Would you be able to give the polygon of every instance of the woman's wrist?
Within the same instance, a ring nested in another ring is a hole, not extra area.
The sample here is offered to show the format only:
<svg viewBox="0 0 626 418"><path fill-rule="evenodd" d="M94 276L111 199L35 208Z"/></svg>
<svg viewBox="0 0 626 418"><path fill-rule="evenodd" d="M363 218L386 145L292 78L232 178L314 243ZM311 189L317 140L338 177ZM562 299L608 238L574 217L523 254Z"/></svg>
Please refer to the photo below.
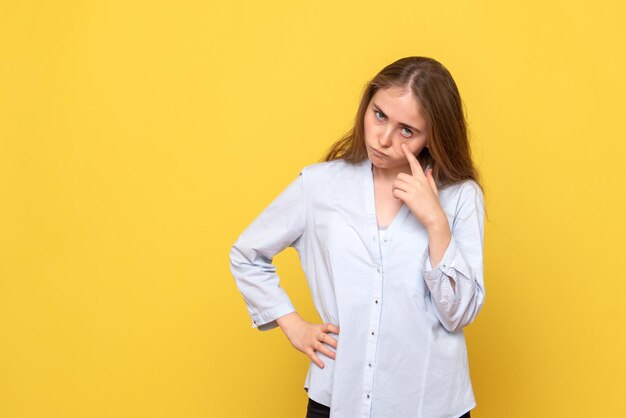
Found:
<svg viewBox="0 0 626 418"><path fill-rule="evenodd" d="M291 325L304 321L296 311L290 313L280 317L276 319L276 321L280 328L285 331L293 326Z"/></svg>
<svg viewBox="0 0 626 418"><path fill-rule="evenodd" d="M433 221L425 225L428 235L438 234L444 231L450 231L450 226L446 214L442 210L441 214L434 218Z"/></svg>

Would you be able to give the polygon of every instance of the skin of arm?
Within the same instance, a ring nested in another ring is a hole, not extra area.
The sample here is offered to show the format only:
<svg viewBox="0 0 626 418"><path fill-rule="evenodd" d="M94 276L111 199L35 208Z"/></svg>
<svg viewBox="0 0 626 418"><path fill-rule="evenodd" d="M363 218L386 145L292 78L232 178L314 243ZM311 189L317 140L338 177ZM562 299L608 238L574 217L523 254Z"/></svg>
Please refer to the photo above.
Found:
<svg viewBox="0 0 626 418"><path fill-rule="evenodd" d="M451 239L451 232L447 218L444 214L439 216L437 220L429 225L427 229L429 245L429 253L432 267L436 266L440 262ZM455 290L455 283L453 279L449 278L453 291Z"/></svg>
<svg viewBox="0 0 626 418"><path fill-rule="evenodd" d="M288 314L281 317L276 320L280 328L286 333L288 329L289 329L295 325L296 326L305 321L301 317L297 312L292 312Z"/></svg>

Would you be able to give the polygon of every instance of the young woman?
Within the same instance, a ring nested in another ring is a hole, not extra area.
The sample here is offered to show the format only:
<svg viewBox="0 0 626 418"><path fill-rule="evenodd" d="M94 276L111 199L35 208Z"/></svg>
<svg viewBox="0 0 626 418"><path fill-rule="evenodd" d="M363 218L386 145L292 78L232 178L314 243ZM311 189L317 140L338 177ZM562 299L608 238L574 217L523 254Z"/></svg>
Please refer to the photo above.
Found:
<svg viewBox="0 0 626 418"><path fill-rule="evenodd" d="M303 386L308 395L307 417L355 418L359 417L392 418L468 417L476 404L471 384L463 328L473 321L484 304L483 260L484 200L477 170L472 161L461 97L452 76L440 62L426 57L406 57L387 66L366 85L353 129L331 147L323 161L305 166L286 189L243 231L230 250L231 270L244 299L254 327L264 331L280 326L293 346L312 360ZM323 323L309 323L300 317L280 284L272 258L288 246L294 247L299 255L315 306Z"/></svg>

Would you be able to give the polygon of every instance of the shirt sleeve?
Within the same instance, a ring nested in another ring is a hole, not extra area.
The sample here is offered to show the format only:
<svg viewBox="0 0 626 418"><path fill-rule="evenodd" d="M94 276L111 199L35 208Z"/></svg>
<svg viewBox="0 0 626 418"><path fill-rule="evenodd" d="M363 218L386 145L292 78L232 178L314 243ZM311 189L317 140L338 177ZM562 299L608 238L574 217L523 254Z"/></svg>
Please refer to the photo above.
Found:
<svg viewBox="0 0 626 418"><path fill-rule="evenodd" d="M272 262L274 256L289 246L296 247L300 242L305 230L306 208L304 193L303 170L298 177L277 197L262 212L240 235L230 249L230 268L238 288L244 299L249 314L252 320L252 327L263 331L272 329L278 326L276 319L296 310L291 301L281 286L276 267Z"/></svg>
<svg viewBox="0 0 626 418"><path fill-rule="evenodd" d="M428 245L422 259L422 273L430 292L435 312L445 329L451 332L458 331L473 321L483 305L485 297L483 269L484 221L484 200L482 192L477 184L472 181L471 186L465 187L462 191L461 202L451 229L451 240L441 260L436 266L432 267L430 260L430 249ZM450 282L450 277L455 283L454 291Z"/></svg>

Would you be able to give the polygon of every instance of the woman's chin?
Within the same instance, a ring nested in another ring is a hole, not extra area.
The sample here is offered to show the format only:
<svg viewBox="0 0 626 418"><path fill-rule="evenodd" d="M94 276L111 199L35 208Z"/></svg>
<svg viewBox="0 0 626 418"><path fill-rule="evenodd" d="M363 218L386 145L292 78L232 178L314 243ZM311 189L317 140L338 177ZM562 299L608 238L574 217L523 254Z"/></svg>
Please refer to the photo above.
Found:
<svg viewBox="0 0 626 418"><path fill-rule="evenodd" d="M384 160L380 160L382 159L376 156L370 156L368 157L371 163L378 168L388 168L389 166L389 164Z"/></svg>
<svg viewBox="0 0 626 418"><path fill-rule="evenodd" d="M375 156L371 158L368 158L372 165L378 169L383 170L395 170L399 168L399 167L403 167L402 163L398 164L398 162L385 160L381 160L381 159ZM403 164L407 167L411 166L407 163Z"/></svg>
<svg viewBox="0 0 626 418"><path fill-rule="evenodd" d="M368 158L372 164L378 167L385 167L387 166L387 162L382 158L378 156L375 154L370 154L369 153Z"/></svg>

